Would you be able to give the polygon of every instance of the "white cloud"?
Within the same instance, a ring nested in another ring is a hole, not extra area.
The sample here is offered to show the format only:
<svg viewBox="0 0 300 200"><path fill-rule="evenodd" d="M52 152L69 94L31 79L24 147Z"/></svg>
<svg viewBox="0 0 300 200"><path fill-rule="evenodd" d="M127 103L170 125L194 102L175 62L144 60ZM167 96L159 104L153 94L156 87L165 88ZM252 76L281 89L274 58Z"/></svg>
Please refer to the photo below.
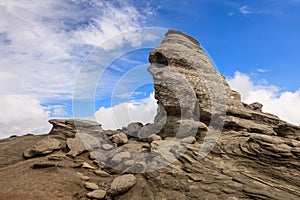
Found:
<svg viewBox="0 0 300 200"><path fill-rule="evenodd" d="M252 13L247 5L245 5L239 8L239 12L245 16L251 14Z"/></svg>
<svg viewBox="0 0 300 200"><path fill-rule="evenodd" d="M160 5L156 7L154 7L149 3L151 2L147 2L147 3L144 9L143 10L146 15L152 16L157 14L157 12L161 7Z"/></svg>
<svg viewBox="0 0 300 200"><path fill-rule="evenodd" d="M143 23L143 14L136 8L125 1L72 0L63 0L59 1L51 0L0 0L0 102L5 102L8 108L4 107L4 104L0 106L1 113L0 114L1 133L5 135L10 134L18 134L30 132L38 133L38 130L42 130L49 116L63 116L66 112L63 108L53 107L51 111L41 105L62 100L68 100L72 99L73 88L78 70L83 60L95 46L101 43L110 37L128 29L137 28ZM34 117L28 123L27 116ZM24 102L19 101L24 97ZM7 112L2 112L6 109Z"/></svg>
<svg viewBox="0 0 300 200"><path fill-rule="evenodd" d="M268 71L268 70L260 68L258 68L257 71L261 73L264 73Z"/></svg>
<svg viewBox="0 0 300 200"><path fill-rule="evenodd" d="M236 14L233 12L228 12L228 16L234 16Z"/></svg>
<svg viewBox="0 0 300 200"><path fill-rule="evenodd" d="M49 115L41 105L39 101L29 96L23 95L9 95L3 96L3 94L0 98L0 108L1 112L0 119L0 138L7 137L13 135L21 135L27 133L48 133L51 126L47 122Z"/></svg>
<svg viewBox="0 0 300 200"><path fill-rule="evenodd" d="M107 2L89 1L77 0L72 2L65 0L61 1L45 0L42 1L36 0L29 1L5 0L0 2L0 31L3 41L10 40L9 44L2 43L0 47L1 54L0 58L1 90L2 94L33 94L42 100L51 98L55 99L59 98L66 99L70 99L78 68L84 58L92 48L88 46L95 46L100 44L108 38L125 30L139 27L143 17L136 8L124 2L117 6L112 3Z"/></svg>
<svg viewBox="0 0 300 200"><path fill-rule="evenodd" d="M74 32L75 40L83 44L94 45L99 45L107 39L125 30L136 28L140 26L140 21L143 17L136 8L127 4L123 3L121 9L114 6L114 5L107 3L103 3L101 7L102 9L102 15L98 16L92 18L90 23L84 26L80 29Z"/></svg>
<svg viewBox="0 0 300 200"><path fill-rule="evenodd" d="M116 129L125 126L131 122L138 121L136 122L148 123L153 122L155 115L156 115L157 103L154 97L154 92L150 96L144 99L119 104L112 107L107 108L101 107L95 114L95 119L102 124L103 129Z"/></svg>
<svg viewBox="0 0 300 200"><path fill-rule="evenodd" d="M282 119L294 124L299 125L300 123L300 112L296 112L300 109L300 88L294 92L286 91L288 92L281 92L280 88L273 85L263 85L254 83L247 74L239 73L241 72L236 72L233 78L229 78L228 81L232 89L237 91L241 93L242 101L248 103L259 102L263 104L263 111L268 112L274 114L278 116Z"/></svg>
<svg viewBox="0 0 300 200"><path fill-rule="evenodd" d="M51 118L54 118L63 117L69 114L67 112L66 110L67 106L65 105L48 105L45 109L47 113L48 113Z"/></svg>

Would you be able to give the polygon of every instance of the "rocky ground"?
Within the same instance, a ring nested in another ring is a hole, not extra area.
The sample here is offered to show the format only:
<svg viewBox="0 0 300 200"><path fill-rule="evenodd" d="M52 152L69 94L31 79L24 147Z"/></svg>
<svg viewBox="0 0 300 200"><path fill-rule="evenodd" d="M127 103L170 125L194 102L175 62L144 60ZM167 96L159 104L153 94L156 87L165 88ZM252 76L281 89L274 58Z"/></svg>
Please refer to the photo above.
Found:
<svg viewBox="0 0 300 200"><path fill-rule="evenodd" d="M163 199L226 199L230 200L245 199L300 199L300 128L281 120L274 115L262 112L262 105L258 103L248 105L241 102L239 93L231 90L223 76L216 71L206 54L195 39L177 31L169 31L161 45L152 51L149 58L150 63L149 72L153 75L155 86L155 97L158 101L158 113L153 124L132 123L120 130L103 130L100 124L90 121L75 119L54 119L49 122L54 126L49 134L36 136L28 135L0 140L0 199L20 199L24 200L45 199Z"/></svg>

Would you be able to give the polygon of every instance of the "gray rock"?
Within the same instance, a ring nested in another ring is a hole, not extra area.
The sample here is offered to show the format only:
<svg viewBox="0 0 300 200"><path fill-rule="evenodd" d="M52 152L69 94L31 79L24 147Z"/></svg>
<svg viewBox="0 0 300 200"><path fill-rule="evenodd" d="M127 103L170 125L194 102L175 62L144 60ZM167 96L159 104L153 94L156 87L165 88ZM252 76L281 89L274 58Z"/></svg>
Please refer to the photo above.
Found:
<svg viewBox="0 0 300 200"><path fill-rule="evenodd" d="M97 156L95 152L89 152L89 159L92 160L96 160L97 158Z"/></svg>
<svg viewBox="0 0 300 200"><path fill-rule="evenodd" d="M89 177L82 174L78 172L77 173L80 177L82 180L87 181L90 179Z"/></svg>
<svg viewBox="0 0 300 200"><path fill-rule="evenodd" d="M90 159L94 161L97 160L101 162L105 162L107 160L107 156L111 155L111 153L109 154L108 155L107 151L99 150L94 150L96 151L91 151L90 154Z"/></svg>
<svg viewBox="0 0 300 200"><path fill-rule="evenodd" d="M182 146L179 141L171 139L164 139L166 140L162 140L154 141L150 144L152 153L157 153L164 159L162 162L162 164L167 164L175 162L177 159L176 155L173 153L176 148L176 152L180 152Z"/></svg>
<svg viewBox="0 0 300 200"><path fill-rule="evenodd" d="M250 131L248 132L261 133L267 135L277 135L272 126L262 123L257 123L254 121L237 117L231 116L226 116L225 122L224 125L225 128L233 130L238 130L238 131L243 130Z"/></svg>
<svg viewBox="0 0 300 200"><path fill-rule="evenodd" d="M106 193L106 191L104 190L94 190L94 191L87 193L87 196L88 198L100 200L105 199Z"/></svg>
<svg viewBox="0 0 300 200"><path fill-rule="evenodd" d="M23 155L24 155L25 158L30 158L38 156L41 156L49 154L56 150L60 150L62 146L61 142L56 139L52 139L49 138L45 139L44 139L38 142L32 147L26 150Z"/></svg>
<svg viewBox="0 0 300 200"><path fill-rule="evenodd" d="M99 188L100 187L96 184L91 182L85 182L84 185L84 187L90 190L98 190Z"/></svg>
<svg viewBox="0 0 300 200"><path fill-rule="evenodd" d="M122 145L127 143L128 141L127 135L126 134L122 132L119 132L111 136L111 138L110 138L112 142L117 144L118 145Z"/></svg>
<svg viewBox="0 0 300 200"><path fill-rule="evenodd" d="M147 170L148 166L146 162L136 162L133 160L129 160L124 163L124 165L128 168L124 171L130 173L143 173Z"/></svg>
<svg viewBox="0 0 300 200"><path fill-rule="evenodd" d="M138 132L143 128L143 124L139 122L135 122L128 124L128 126L126 128L126 129L125 133L130 136L134 137L138 137Z"/></svg>
<svg viewBox="0 0 300 200"><path fill-rule="evenodd" d="M48 156L48 160L51 161L61 161L66 158L64 157L66 156L62 156L54 155L52 156Z"/></svg>
<svg viewBox="0 0 300 200"><path fill-rule="evenodd" d="M135 164L135 161L133 160L126 160L124 163L125 166L131 166Z"/></svg>
<svg viewBox="0 0 300 200"><path fill-rule="evenodd" d="M103 130L105 131L103 133L107 136L112 136L118 133L119 133L119 131L113 130Z"/></svg>
<svg viewBox="0 0 300 200"><path fill-rule="evenodd" d="M291 149L291 151L296 157L300 158L300 147L295 147Z"/></svg>
<svg viewBox="0 0 300 200"><path fill-rule="evenodd" d="M97 176L104 177L109 177L110 175L110 174L102 170L95 170L94 172Z"/></svg>
<svg viewBox="0 0 300 200"><path fill-rule="evenodd" d="M131 157L131 153L126 151L127 152L121 152L114 155L112 159L111 158L112 163L116 164L120 163L125 159L129 159Z"/></svg>
<svg viewBox="0 0 300 200"><path fill-rule="evenodd" d="M161 137L159 135L153 134L149 136L149 142L151 142L161 140Z"/></svg>
<svg viewBox="0 0 300 200"><path fill-rule="evenodd" d="M260 103L256 102L248 105L252 108L251 109L258 111L261 111L262 113L262 109L263 105Z"/></svg>
<svg viewBox="0 0 300 200"><path fill-rule="evenodd" d="M93 134L98 134L103 132L103 130L101 126L98 122L94 121L79 119L52 119L48 121L54 126L49 134L54 135L58 135L62 136L66 138L74 138L76 133L81 132L87 132Z"/></svg>
<svg viewBox="0 0 300 200"><path fill-rule="evenodd" d="M107 151L108 150L112 150L110 149L114 148L114 146L110 144L103 144L102 147L102 149Z"/></svg>
<svg viewBox="0 0 300 200"><path fill-rule="evenodd" d="M136 184L136 180L135 176L131 174L126 174L128 175L123 175L118 177L114 179L108 192L111 196L114 196L122 194L128 191Z"/></svg>
<svg viewBox="0 0 300 200"><path fill-rule="evenodd" d="M167 138L163 140L158 140L151 142L150 146L151 150L166 150L170 149L174 146L179 146L180 144L180 140L173 138Z"/></svg>
<svg viewBox="0 0 300 200"><path fill-rule="evenodd" d="M97 168L93 166L86 162L83 162L82 164L82 168L89 169L95 169Z"/></svg>
<svg viewBox="0 0 300 200"><path fill-rule="evenodd" d="M85 147L82 143L80 138L77 133L75 136L75 138L68 138L67 141L67 145L70 150L67 154L68 155L73 156L71 157L75 157L86 151L86 149Z"/></svg>
<svg viewBox="0 0 300 200"><path fill-rule="evenodd" d="M81 176L80 178L85 181L87 181L91 179L87 176Z"/></svg>
<svg viewBox="0 0 300 200"><path fill-rule="evenodd" d="M190 120L180 120L176 122L173 127L174 127L173 131L175 135L175 137L180 139L188 137L196 137L200 134L202 134L208 130L207 126L203 123L198 121ZM176 134L175 130L174 130L176 127L178 129Z"/></svg>
<svg viewBox="0 0 300 200"><path fill-rule="evenodd" d="M196 138L192 136L190 136L185 138L184 138L180 140L181 144L194 144L192 143L196 142Z"/></svg>
<svg viewBox="0 0 300 200"><path fill-rule="evenodd" d="M55 163L47 162L43 162L39 163L34 163L32 166L33 169L37 169L46 168L54 167L57 165Z"/></svg>
<svg viewBox="0 0 300 200"><path fill-rule="evenodd" d="M83 164L84 163L72 163L71 166L73 168L81 168Z"/></svg>

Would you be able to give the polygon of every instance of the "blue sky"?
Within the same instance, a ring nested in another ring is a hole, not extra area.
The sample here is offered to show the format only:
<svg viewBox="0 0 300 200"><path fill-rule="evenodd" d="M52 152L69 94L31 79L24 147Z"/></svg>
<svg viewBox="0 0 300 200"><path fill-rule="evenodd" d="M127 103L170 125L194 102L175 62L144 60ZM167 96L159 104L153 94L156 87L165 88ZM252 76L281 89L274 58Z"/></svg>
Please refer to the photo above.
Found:
<svg viewBox="0 0 300 200"><path fill-rule="evenodd" d="M227 76L231 76L237 70L247 73L257 73L257 69L263 69L269 73L258 74L256 78L265 78L270 82L288 90L298 90L300 81L298 77L299 71L300 33L300 2L291 0L278 0L230 1L181 1L171 4L175 1L166 1L162 0L160 8L157 13L157 18L151 19L151 25L156 25L164 27L171 27L180 30L182 30L198 39L214 60L221 72ZM288 77L288 81L284 77Z"/></svg>
<svg viewBox="0 0 300 200"><path fill-rule="evenodd" d="M265 111L274 113L295 124L300 124L300 116L297 112L300 108L299 54L300 50L300 0L262 0L244 1L222 0L178 1L173 0L147 1L128 0L121 1L77 0L26 0L22 1L12 0L0 0L0 137L16 134L47 132L50 127L46 121L50 118L66 118L73 117L72 101L74 97L74 87L81 69L90 61L93 50L109 40L129 30L146 27L160 27L168 29L177 29L196 38L207 51L214 61L219 71L226 76L232 88L240 92L244 102L261 101L264 105ZM153 88L150 77L146 70L148 62L147 58L150 48L130 52L114 60L97 83L94 101L88 102L94 105L95 118L108 127L114 127L111 117L111 112L129 112L130 117L118 125L120 126L136 119L145 123L151 121L155 114L156 104L152 94ZM126 38L136 45L141 38ZM121 120L115 115L113 122ZM162 36L158 33L157 44ZM97 63L91 65L97 68Z"/></svg>

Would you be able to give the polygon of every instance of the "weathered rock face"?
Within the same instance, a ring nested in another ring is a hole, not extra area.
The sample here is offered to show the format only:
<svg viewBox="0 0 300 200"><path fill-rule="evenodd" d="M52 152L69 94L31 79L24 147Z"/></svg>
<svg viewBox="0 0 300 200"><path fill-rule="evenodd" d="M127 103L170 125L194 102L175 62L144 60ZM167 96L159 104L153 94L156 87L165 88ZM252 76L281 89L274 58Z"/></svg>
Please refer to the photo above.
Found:
<svg viewBox="0 0 300 200"><path fill-rule="evenodd" d="M259 102L248 105L241 102L239 93L231 90L223 76L216 71L206 53L193 38L177 31L169 31L161 45L152 51L149 59L152 64L149 69L154 78L156 97L158 101L158 111L154 123L145 125L135 122L120 130L103 130L97 122L75 119L55 119L48 121L54 126L49 134L36 136L29 135L0 140L0 184L0 199L23 200L44 199L145 199L185 199L189 200L204 199L259 199L298 200L300 196L300 128L285 122L273 115L262 112L262 106Z"/></svg>
<svg viewBox="0 0 300 200"><path fill-rule="evenodd" d="M190 119L203 122L215 129L220 129L224 128L230 130L245 130L249 132L266 134L271 135L284 135L290 137L298 137L294 134L299 130L299 127L288 124L277 117L273 115L262 112L262 105L259 103L254 103L250 105L241 102L241 98L239 93L231 90L226 80L214 67L211 61L205 52L200 46L198 41L187 35L178 31L169 30L161 44L150 53L149 60L151 64L148 70L152 75L154 79L155 97L158 101L159 109L153 127L160 127L160 131L155 130L154 133L158 132L162 137L170 136L181 135L179 128L181 124L180 120ZM198 126L190 126L196 130ZM165 125L162 121L166 121ZM194 132L200 133L196 131L189 131ZM287 125L289 130L286 129Z"/></svg>
<svg viewBox="0 0 300 200"><path fill-rule="evenodd" d="M210 109L213 102L220 103L226 102L225 93L230 91L229 87L222 75L217 72L204 50L200 47L198 42L190 37L180 32L171 30L166 35L166 37L161 44L150 53L149 60L151 64L148 70L153 75L155 87L155 96L162 107L166 110L168 117L174 117L188 119L198 119L199 115L198 111L198 107L200 107L200 114L206 115L204 117L209 117L207 114L211 113ZM223 93L218 93L218 96L212 91L219 90Z"/></svg>
<svg viewBox="0 0 300 200"><path fill-rule="evenodd" d="M225 79L213 66L212 62L196 40L185 34L174 30L170 30L161 44L150 53L149 60L151 64L148 70L152 75L154 79L155 97L158 101L160 109L164 108L165 113L159 111L155 121L155 124L167 115L166 124L160 134L163 136L174 136L177 130L172 130L175 128L174 124L179 120L187 119L200 120L208 124L214 119L213 125L219 126L220 122L225 115L228 107L241 110L243 106L238 95L230 90L229 86Z"/></svg>

